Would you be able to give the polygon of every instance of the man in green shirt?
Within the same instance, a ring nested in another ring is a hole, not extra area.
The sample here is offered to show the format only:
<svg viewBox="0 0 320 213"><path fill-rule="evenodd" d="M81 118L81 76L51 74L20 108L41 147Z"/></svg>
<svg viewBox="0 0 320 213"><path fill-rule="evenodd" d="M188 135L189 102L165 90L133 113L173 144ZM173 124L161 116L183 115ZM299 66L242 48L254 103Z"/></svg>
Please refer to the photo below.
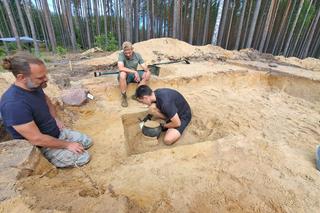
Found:
<svg viewBox="0 0 320 213"><path fill-rule="evenodd" d="M138 86L143 85L145 85L150 78L151 73L150 72L147 66L139 53L133 51L133 47L131 43L127 41L123 43L122 47L123 51L120 52L118 58L119 80L120 87L121 93L121 106L123 107L127 107L128 105L126 92L127 88L127 84L133 82L138 83ZM138 64L144 69L142 70L137 71Z"/></svg>

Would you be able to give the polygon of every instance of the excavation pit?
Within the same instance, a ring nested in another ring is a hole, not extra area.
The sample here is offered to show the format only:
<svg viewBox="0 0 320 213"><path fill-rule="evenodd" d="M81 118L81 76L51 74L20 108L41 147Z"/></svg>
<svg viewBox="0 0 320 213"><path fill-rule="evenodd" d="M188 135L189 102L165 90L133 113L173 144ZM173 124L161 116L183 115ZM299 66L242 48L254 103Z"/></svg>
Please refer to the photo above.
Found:
<svg viewBox="0 0 320 213"><path fill-rule="evenodd" d="M122 121L124 129L124 133L126 141L126 147L128 155L144 153L144 152L155 151L159 149L163 149L177 146L197 143L209 140L215 140L224 137L228 134L225 130L221 121L217 119L209 117L203 118L202 119L197 116L193 117L187 128L185 130L182 136L175 144L168 146L163 143L163 138L166 132L162 132L159 138L155 137L149 137L144 135L139 125L140 119L146 116L147 112L136 113L126 114L122 116Z"/></svg>

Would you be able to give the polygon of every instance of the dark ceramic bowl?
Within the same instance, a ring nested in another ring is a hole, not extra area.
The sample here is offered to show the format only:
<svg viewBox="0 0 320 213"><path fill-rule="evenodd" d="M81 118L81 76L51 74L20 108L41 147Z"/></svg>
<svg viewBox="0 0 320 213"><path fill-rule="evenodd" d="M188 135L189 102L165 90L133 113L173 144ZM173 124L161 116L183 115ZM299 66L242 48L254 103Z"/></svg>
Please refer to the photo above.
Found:
<svg viewBox="0 0 320 213"><path fill-rule="evenodd" d="M150 127L145 125L142 127L142 132L145 136L152 137L157 137L159 136L161 132L161 128L160 124L154 127Z"/></svg>

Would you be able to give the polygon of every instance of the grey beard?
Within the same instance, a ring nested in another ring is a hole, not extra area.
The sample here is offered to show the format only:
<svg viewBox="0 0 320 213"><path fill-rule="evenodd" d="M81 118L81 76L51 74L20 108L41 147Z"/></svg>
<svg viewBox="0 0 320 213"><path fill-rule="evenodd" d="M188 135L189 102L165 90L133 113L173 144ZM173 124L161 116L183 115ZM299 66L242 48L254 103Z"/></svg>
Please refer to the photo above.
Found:
<svg viewBox="0 0 320 213"><path fill-rule="evenodd" d="M44 82L42 83L38 86L34 85L30 79L29 77L27 80L27 85L28 89L33 90L35 90L39 88L43 88L47 87L47 84L46 83L48 82Z"/></svg>
<svg viewBox="0 0 320 213"><path fill-rule="evenodd" d="M39 86L35 86L33 82L28 78L27 81L27 85L26 85L28 89L33 90L35 90L39 88L40 87L41 87L41 85Z"/></svg>

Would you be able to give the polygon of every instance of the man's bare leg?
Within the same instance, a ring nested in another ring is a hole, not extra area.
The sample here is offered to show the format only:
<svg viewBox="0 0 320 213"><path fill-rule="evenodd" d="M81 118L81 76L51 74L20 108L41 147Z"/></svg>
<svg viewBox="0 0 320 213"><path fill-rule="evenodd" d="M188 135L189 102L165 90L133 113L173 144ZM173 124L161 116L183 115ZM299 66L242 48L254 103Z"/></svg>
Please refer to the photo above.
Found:
<svg viewBox="0 0 320 213"><path fill-rule="evenodd" d="M142 85L146 85L147 83L147 81L149 81L151 75L150 72L148 72L144 75L146 75L145 78L141 79L141 80L138 85L138 87Z"/></svg>
<svg viewBox="0 0 320 213"><path fill-rule="evenodd" d="M119 81L120 88L121 94L121 105L122 107L126 107L128 106L126 93L127 87L127 73L125 72L120 72Z"/></svg>
<svg viewBox="0 0 320 213"><path fill-rule="evenodd" d="M169 129L168 129L164 137L164 143L167 145L171 145L177 141L180 137L181 136L180 132L177 129L171 128Z"/></svg>

